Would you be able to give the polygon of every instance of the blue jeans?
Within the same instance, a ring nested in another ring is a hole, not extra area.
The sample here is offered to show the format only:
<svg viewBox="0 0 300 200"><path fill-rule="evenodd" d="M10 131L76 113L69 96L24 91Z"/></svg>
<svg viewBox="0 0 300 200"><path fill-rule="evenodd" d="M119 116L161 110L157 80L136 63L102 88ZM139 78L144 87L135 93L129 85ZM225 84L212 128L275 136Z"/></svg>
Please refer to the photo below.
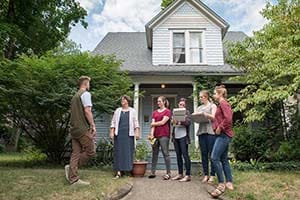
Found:
<svg viewBox="0 0 300 200"><path fill-rule="evenodd" d="M184 137L179 139L175 139L174 141L174 145L176 153L177 158L178 172L178 173L183 175L183 161L182 157L184 158L186 173L187 176L191 175L191 163L188 151L187 137L186 136Z"/></svg>
<svg viewBox="0 0 300 200"><path fill-rule="evenodd" d="M202 134L200 135L199 136L199 144L201 152L202 163L204 175L207 176L208 176L209 172L209 159L213 149L216 138L216 136L215 135L207 134ZM211 167L210 176L215 176L215 171L211 160Z"/></svg>
<svg viewBox="0 0 300 200"><path fill-rule="evenodd" d="M232 178L231 170L228 159L228 153L229 145L231 141L231 138L224 133L220 134L222 135L217 136L214 147L212 153L211 157L218 179L219 183L224 183L224 175L225 175L227 183L228 182L232 182L233 179Z"/></svg>

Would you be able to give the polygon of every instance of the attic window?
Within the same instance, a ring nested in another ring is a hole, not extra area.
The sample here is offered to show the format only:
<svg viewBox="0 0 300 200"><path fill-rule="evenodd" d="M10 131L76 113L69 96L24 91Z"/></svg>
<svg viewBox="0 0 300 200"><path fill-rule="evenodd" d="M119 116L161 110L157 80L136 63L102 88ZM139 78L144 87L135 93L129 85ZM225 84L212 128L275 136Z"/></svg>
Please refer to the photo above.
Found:
<svg viewBox="0 0 300 200"><path fill-rule="evenodd" d="M173 63L185 63L185 34L183 33L173 33Z"/></svg>
<svg viewBox="0 0 300 200"><path fill-rule="evenodd" d="M203 52L202 37L202 33L200 32L190 32L190 63L194 64L203 63Z"/></svg>

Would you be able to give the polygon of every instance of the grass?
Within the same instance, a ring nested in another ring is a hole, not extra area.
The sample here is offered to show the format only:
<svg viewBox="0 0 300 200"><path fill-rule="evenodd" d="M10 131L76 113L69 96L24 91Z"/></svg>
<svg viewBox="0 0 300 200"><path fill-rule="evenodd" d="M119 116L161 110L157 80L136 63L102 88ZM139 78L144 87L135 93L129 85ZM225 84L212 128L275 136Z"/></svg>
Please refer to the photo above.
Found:
<svg viewBox="0 0 300 200"><path fill-rule="evenodd" d="M226 196L232 199L237 200L293 200L300 199L300 171L282 172L262 172L248 171L244 172L238 171L234 171L234 179L235 191L226 191Z"/></svg>
<svg viewBox="0 0 300 200"><path fill-rule="evenodd" d="M124 178L117 180L112 180L113 173L110 169L100 169L92 168L80 169L79 173L82 179L91 182L91 185L82 187L74 186L70 186L68 182L65 180L64 169L60 166L54 166L44 165L38 166L38 163L31 167L24 168L23 163L28 163L28 157L23 154L0 154L0 200L45 200L43 199L51 200L79 200L86 199L93 200L104 199L106 195L112 193L131 178ZM22 164L18 167L16 166Z"/></svg>

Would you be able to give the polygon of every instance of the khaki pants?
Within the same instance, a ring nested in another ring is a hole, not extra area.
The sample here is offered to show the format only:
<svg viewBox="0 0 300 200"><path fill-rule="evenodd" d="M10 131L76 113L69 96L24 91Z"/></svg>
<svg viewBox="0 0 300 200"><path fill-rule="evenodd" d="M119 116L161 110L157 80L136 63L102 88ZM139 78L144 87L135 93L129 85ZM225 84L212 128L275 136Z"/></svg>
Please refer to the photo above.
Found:
<svg viewBox="0 0 300 200"><path fill-rule="evenodd" d="M86 134L79 138L72 138L72 152L70 160L70 166L69 177L70 183L74 183L75 182L79 179L78 172L78 167L84 165L90 158L96 154L96 146L94 143L92 135L90 131L89 130Z"/></svg>

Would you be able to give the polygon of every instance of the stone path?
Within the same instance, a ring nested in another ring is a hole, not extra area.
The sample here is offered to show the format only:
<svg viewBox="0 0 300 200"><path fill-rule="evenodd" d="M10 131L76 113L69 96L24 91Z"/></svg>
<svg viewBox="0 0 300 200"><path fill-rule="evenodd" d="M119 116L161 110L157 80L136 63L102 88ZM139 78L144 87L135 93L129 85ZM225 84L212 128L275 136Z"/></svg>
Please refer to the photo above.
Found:
<svg viewBox="0 0 300 200"><path fill-rule="evenodd" d="M193 177L191 182L179 183L181 182L168 180L169 181L162 180L162 176L164 175L164 171L158 171L156 175L157 175L155 179L148 179L147 177L141 178L133 178L133 188L131 192L127 196L122 199L125 200L211 200L211 198L207 191L211 191L215 188L207 184L202 184L199 177ZM174 171L173 175L177 174Z"/></svg>

